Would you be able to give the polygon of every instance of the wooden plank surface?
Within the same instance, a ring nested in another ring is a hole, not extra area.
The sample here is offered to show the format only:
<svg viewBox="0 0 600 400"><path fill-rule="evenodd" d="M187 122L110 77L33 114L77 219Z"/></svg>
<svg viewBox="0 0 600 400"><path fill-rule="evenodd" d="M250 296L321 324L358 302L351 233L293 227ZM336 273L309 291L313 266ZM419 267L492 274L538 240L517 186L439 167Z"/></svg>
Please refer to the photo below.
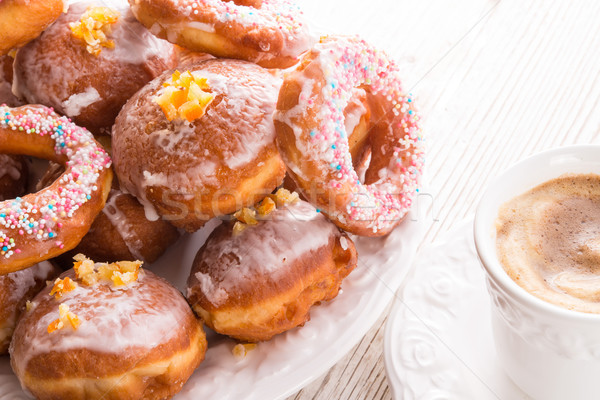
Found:
<svg viewBox="0 0 600 400"><path fill-rule="evenodd" d="M365 2L334 0L322 1L304 0L308 15L322 31L350 34L357 33L386 50L398 60L405 77L405 86L415 95L423 117L428 150L427 179L433 199L433 212L420 217L429 219L430 227L422 243L428 243L474 212L479 197L491 179L515 161L539 151L567 144L600 143L600 2L593 0L554 1L544 0L376 0ZM329 372L289 399L391 399L383 363L383 335L386 312L357 346Z"/></svg>

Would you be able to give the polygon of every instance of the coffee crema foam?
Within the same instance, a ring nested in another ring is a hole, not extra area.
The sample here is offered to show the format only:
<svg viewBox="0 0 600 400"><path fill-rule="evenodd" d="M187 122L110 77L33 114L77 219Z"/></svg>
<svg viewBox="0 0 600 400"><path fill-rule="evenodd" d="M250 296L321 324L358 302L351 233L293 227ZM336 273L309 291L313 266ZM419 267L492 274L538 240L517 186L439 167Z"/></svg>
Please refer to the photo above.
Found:
<svg viewBox="0 0 600 400"><path fill-rule="evenodd" d="M510 200L500 208L496 226L497 232L496 244L498 257L508 275L524 289L541 299L567 309L590 313L600 313L600 175L588 174L570 174L544 183L525 193Z"/></svg>

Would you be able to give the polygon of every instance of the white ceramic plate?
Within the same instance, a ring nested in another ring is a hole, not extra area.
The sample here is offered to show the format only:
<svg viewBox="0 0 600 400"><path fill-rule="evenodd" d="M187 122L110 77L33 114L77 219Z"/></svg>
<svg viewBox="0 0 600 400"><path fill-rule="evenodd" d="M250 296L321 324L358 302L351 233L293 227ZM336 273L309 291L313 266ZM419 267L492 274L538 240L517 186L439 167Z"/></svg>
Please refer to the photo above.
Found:
<svg viewBox="0 0 600 400"><path fill-rule="evenodd" d="M403 290L396 300L386 326L384 342L384 357L387 376L395 399L460 400L470 399L485 400L508 399L512 400L529 399L510 380L497 363L490 322L490 304L483 273L476 254L473 239L473 221L469 220L463 223L436 244L422 249L416 259L412 276L405 281Z"/></svg>
<svg viewBox="0 0 600 400"><path fill-rule="evenodd" d="M359 238L356 242L359 255L359 266L343 283L343 292L334 300L313 309L310 321L303 327L278 336L268 342L261 344L243 360L236 359L231 352L235 342L208 331L209 348L205 360L175 400L280 399L293 394L324 373L355 346L376 321L392 299L407 273L418 245L421 241L428 220L420 213L413 212L389 237L381 239ZM190 269L193 258L209 233L217 225L213 223L191 236L184 237L150 268L182 289ZM341 5L347 6L345 1L337 0L325 3L318 0L304 0L305 12L315 34L340 32L339 33L367 35L373 27L369 24L356 25L354 15L336 12ZM0 400L14 400L27 399L10 367L8 357L0 357ZM125 1L121 0L102 0L108 3ZM386 44L391 47L394 42L391 37ZM359 8L352 7L356 14L360 13ZM390 19L389 24L396 23Z"/></svg>
<svg viewBox="0 0 600 400"><path fill-rule="evenodd" d="M235 359L231 350L237 342L209 332L208 336L209 346L205 360L177 396L175 400L276 399L281 399L294 393L324 373L357 344L383 312L406 275L423 233L424 219L416 220L415 214L411 214L394 232L385 238L358 238L356 242L359 258L359 265L344 282L339 296L334 300L314 308L311 314L311 320L305 326L280 335L268 342L262 343L242 360ZM215 221L193 235L183 237L159 260L150 268L176 285L181 290L184 286L194 257L208 234L219 223ZM0 399L20 400L26 398L10 368L8 357L0 357Z"/></svg>

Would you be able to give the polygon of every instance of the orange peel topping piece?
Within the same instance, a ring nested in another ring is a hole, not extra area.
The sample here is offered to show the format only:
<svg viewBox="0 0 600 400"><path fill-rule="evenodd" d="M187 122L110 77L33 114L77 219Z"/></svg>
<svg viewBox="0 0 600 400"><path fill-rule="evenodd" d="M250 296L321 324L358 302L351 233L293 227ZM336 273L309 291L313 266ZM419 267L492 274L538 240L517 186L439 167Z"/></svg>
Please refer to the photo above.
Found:
<svg viewBox="0 0 600 400"><path fill-rule="evenodd" d="M236 221L233 227L233 236L236 236L240 234L246 229L247 225L241 222L237 221Z"/></svg>
<svg viewBox="0 0 600 400"><path fill-rule="evenodd" d="M245 224L250 225L254 225L258 224L258 222L256 218L256 211L252 209L244 207L240 210L235 213L234 212L234 217L239 221Z"/></svg>
<svg viewBox="0 0 600 400"><path fill-rule="evenodd" d="M211 92L206 78L196 76L188 71L182 73L175 71L172 75L171 80L163 84L163 92L160 96L156 97L155 101L160 107L168 120L172 121L178 118L190 122L200 118L205 114L208 107L216 96Z"/></svg>
<svg viewBox="0 0 600 400"><path fill-rule="evenodd" d="M103 47L111 49L115 47L115 43L107 37L111 30L111 26L118 21L120 14L118 11L105 7L89 7L81 17L80 21L71 23L70 28L74 37L85 42L87 51L91 54L98 56L102 50Z"/></svg>
<svg viewBox="0 0 600 400"><path fill-rule="evenodd" d="M81 320L75 314L71 312L68 305L64 304L59 304L59 318L50 323L48 327L48 333L52 333L58 330L62 329L66 326L71 326L72 329L75 330L81 325Z"/></svg>
<svg viewBox="0 0 600 400"><path fill-rule="evenodd" d="M284 206L288 204L293 204L299 200L299 196L297 192L291 192L284 188L280 188L273 197L276 202L278 207Z"/></svg>
<svg viewBox="0 0 600 400"><path fill-rule="evenodd" d="M238 343L240 344L235 345L232 350L232 354L238 359L242 359L246 357L248 353L255 349L258 345L254 343Z"/></svg>
<svg viewBox="0 0 600 400"><path fill-rule="evenodd" d="M263 199L256 209L257 212L260 217L264 217L267 216L276 209L276 204L274 200L270 197L265 197L267 198Z"/></svg>
<svg viewBox="0 0 600 400"><path fill-rule="evenodd" d="M83 284L87 286L92 286L98 281L98 277L95 269L95 265L93 261L87 258L82 254L78 254L74 257L75 261L74 266L74 270L76 274L76 278L82 281Z"/></svg>
<svg viewBox="0 0 600 400"><path fill-rule="evenodd" d="M96 264L91 260L80 254L73 257L76 259L74 266L77 278L81 280L86 286L91 286L101 280L112 282L114 286L125 286L136 281L139 276L139 270L143 264L142 261L122 261L114 263L108 263Z"/></svg>
<svg viewBox="0 0 600 400"><path fill-rule="evenodd" d="M54 296L57 300L61 298L65 293L72 291L77 288L77 283L72 280L68 277L66 277L63 279L57 278L54 283L54 285L50 292L50 296Z"/></svg>

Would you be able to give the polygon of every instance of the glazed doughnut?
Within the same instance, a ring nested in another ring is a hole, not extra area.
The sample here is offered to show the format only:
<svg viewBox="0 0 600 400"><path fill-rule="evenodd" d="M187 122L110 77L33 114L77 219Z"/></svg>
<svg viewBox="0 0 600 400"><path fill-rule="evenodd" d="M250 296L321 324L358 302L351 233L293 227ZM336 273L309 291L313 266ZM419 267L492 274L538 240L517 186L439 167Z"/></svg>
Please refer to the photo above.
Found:
<svg viewBox="0 0 600 400"><path fill-rule="evenodd" d="M326 37L310 52L305 55L297 68L286 76L279 97L275 119L278 146L291 176L299 187L304 197L321 210L338 226L352 233L369 236L380 236L389 233L405 216L418 189L423 162L423 154L419 118L413 108L412 98L402 90L397 67L386 55L357 38L343 37ZM364 144L369 147L371 160L362 183L352 164L343 112L355 87L366 91L371 114L367 139Z"/></svg>
<svg viewBox="0 0 600 400"><path fill-rule="evenodd" d="M150 221L146 219L144 207L132 195L122 192L117 185L110 192L105 206L101 213L97 216L89 231L76 248L65 254L60 258L68 257L78 253L83 253L94 259L110 262L114 262L119 259L132 261L139 260L150 263L156 261L180 236L178 230L172 225L161 219Z"/></svg>
<svg viewBox="0 0 600 400"><path fill-rule="evenodd" d="M353 94L349 101L348 105L344 111L345 128L349 135L348 139L349 143L349 147L354 167L360 180L364 181L365 174L370 162L371 153L370 147L366 145L366 140L368 136L370 117L370 110L368 106L366 92L361 89L354 89ZM282 186L292 192L298 192L299 188L288 173L285 178Z"/></svg>
<svg viewBox="0 0 600 400"><path fill-rule="evenodd" d="M4 0L0 2L0 56L7 54L12 49L21 46L34 39L47 27L59 17L65 7L65 5L62 0Z"/></svg>
<svg viewBox="0 0 600 400"><path fill-rule="evenodd" d="M68 269L75 255L81 253L93 259L105 262L128 261L140 260L149 263L156 261L179 237L179 231L172 225L161 219L150 221L146 219L144 207L132 195L122 192L117 178L113 178L112 187L102 212L98 214L88 232L75 248L61 255L55 259L59 265ZM35 188L40 190L52 183L65 171L61 164L50 163L50 166Z"/></svg>
<svg viewBox="0 0 600 400"><path fill-rule="evenodd" d="M322 301L333 299L338 293L342 280L355 268L357 260L356 251L352 240L308 203L300 200L282 204L281 200L274 199L279 205L268 214L267 199L257 209L255 217L253 210L245 209L239 219L248 222L224 223L215 229L195 258L187 287L187 298L198 315L216 332L244 341L252 342L268 340L275 335L304 324L309 318L310 307Z"/></svg>
<svg viewBox="0 0 600 400"><path fill-rule="evenodd" d="M28 155L61 163L66 166L66 172L51 186L39 192L11 200L0 202L0 269L0 274L16 271L56 256L75 247L87 232L95 217L102 209L109 192L112 178L109 157L87 130L78 127L64 117L59 117L50 109L40 106L24 106L13 109L0 105L0 152Z"/></svg>
<svg viewBox="0 0 600 400"><path fill-rule="evenodd" d="M5 104L12 107L18 106L23 104L12 92L13 68L14 59L9 55L4 56L0 56L0 104Z"/></svg>
<svg viewBox="0 0 600 400"><path fill-rule="evenodd" d="M109 134L117 114L129 98L147 83L168 69L174 68L177 61L174 46L166 41L157 38L140 25L126 5L103 7L104 2L98 0L79 2L71 5L68 12L64 14L38 38L19 50L16 57L14 92L29 103L44 104L73 119L75 123L88 129L96 135ZM96 30L84 28L80 20L91 20L102 26ZM98 36L98 44L94 40L93 35ZM87 41L78 36L83 34Z"/></svg>
<svg viewBox="0 0 600 400"><path fill-rule="evenodd" d="M212 0L129 0L133 12L141 23L158 36L191 50L209 53L221 58L236 58L253 62L267 68L285 68L297 63L299 55L309 49L312 41L301 11L292 0L236 0L232 1Z"/></svg>
<svg viewBox="0 0 600 400"><path fill-rule="evenodd" d="M281 80L256 64L237 60L214 59L203 62L184 72L166 73L142 89L128 102L119 115L113 130L112 142L115 171L123 188L138 198L146 208L148 219L157 219L159 215L176 226L191 231L197 230L213 217L232 213L243 207L254 204L273 191L284 180L285 168L275 144L275 132L272 118ZM183 103L177 98L181 93L187 102Z"/></svg>
<svg viewBox="0 0 600 400"><path fill-rule="evenodd" d="M34 297L42 288L46 286L46 281L52 279L60 274L60 271L48 261L44 261L27 269L0 276L0 354L6 354L14 330L19 317L25 309L26 302Z"/></svg>
<svg viewBox="0 0 600 400"><path fill-rule="evenodd" d="M28 168L26 160L24 157L5 154L0 154L0 201L14 198L22 195L26 192L28 177Z"/></svg>
<svg viewBox="0 0 600 400"><path fill-rule="evenodd" d="M123 399L167 399L177 393L204 358L207 345L204 330L180 292L163 279L144 269L139 269L140 262L121 262L113 264L96 264L80 255L74 267L38 294L18 322L10 348L11 364L23 387L40 400L61 399L77 400L104 399L118 400Z"/></svg>

